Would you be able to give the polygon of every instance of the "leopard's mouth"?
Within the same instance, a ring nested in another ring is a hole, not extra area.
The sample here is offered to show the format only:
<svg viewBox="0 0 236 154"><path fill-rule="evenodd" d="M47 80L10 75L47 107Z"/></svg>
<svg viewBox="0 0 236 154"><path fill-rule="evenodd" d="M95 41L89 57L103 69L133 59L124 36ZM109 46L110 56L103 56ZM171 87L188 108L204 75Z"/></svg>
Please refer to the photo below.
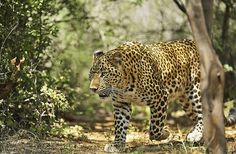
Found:
<svg viewBox="0 0 236 154"><path fill-rule="evenodd" d="M107 89L100 90L98 93L98 94L100 98L104 98L109 97L112 92L111 88L105 88Z"/></svg>
<svg viewBox="0 0 236 154"><path fill-rule="evenodd" d="M98 94L100 98L105 98L110 96L106 94Z"/></svg>

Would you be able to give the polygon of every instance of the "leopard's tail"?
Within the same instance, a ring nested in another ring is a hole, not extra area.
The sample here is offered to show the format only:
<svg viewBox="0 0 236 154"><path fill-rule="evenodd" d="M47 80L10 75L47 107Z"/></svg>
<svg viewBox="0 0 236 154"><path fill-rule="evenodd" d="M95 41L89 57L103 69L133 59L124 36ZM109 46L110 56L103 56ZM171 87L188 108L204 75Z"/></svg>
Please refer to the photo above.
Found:
<svg viewBox="0 0 236 154"><path fill-rule="evenodd" d="M236 124L236 108L232 108L231 110L230 108L229 115L228 116L224 118L224 122L226 127L231 126L235 124Z"/></svg>

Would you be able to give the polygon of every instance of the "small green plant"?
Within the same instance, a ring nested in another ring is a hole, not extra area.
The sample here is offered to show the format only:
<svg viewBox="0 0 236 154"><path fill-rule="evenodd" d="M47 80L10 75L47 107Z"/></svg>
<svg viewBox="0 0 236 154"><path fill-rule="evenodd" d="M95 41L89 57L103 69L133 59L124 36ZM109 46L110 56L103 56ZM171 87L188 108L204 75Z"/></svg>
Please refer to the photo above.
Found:
<svg viewBox="0 0 236 154"><path fill-rule="evenodd" d="M84 131L82 127L78 125L70 126L69 125L65 123L63 119L62 120L61 118L59 123L54 123L54 124L51 130L50 134L57 137L65 138L75 140L77 140L89 142L89 140L87 136L83 133Z"/></svg>

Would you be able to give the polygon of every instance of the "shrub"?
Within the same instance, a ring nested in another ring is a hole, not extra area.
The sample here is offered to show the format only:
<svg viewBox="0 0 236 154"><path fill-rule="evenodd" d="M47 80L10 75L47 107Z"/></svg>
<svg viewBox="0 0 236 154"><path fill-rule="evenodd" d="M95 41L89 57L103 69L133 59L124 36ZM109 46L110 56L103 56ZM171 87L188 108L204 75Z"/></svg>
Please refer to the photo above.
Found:
<svg viewBox="0 0 236 154"><path fill-rule="evenodd" d="M51 59L57 53L49 47L53 36L56 36L58 30L53 20L61 8L62 7L58 1L50 0L45 1L43 0L36 1L28 0L4 0L0 2L0 42L2 42L0 47L0 128L10 128L14 130L21 129L21 128L44 134L49 132L52 126L59 118L61 113L73 106L67 101L73 99L74 91L68 87L69 77L68 71L64 71L63 74L58 74L53 77L50 73L52 63ZM72 96L71 98L65 96Z"/></svg>

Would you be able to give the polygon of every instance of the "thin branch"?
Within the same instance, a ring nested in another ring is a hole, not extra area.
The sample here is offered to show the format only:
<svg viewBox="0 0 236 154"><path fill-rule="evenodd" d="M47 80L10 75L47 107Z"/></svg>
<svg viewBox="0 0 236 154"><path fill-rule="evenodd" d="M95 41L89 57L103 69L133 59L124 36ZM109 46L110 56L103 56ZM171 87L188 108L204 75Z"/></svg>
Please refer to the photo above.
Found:
<svg viewBox="0 0 236 154"><path fill-rule="evenodd" d="M187 14L187 13L184 3L183 4L182 0L173 0L178 7L183 13Z"/></svg>
<svg viewBox="0 0 236 154"><path fill-rule="evenodd" d="M19 23L19 21L16 22L16 23L8 34L6 38L4 40L1 46L0 51L0 56L1 54L1 53L4 47L6 41L10 36L13 31L18 27Z"/></svg>

